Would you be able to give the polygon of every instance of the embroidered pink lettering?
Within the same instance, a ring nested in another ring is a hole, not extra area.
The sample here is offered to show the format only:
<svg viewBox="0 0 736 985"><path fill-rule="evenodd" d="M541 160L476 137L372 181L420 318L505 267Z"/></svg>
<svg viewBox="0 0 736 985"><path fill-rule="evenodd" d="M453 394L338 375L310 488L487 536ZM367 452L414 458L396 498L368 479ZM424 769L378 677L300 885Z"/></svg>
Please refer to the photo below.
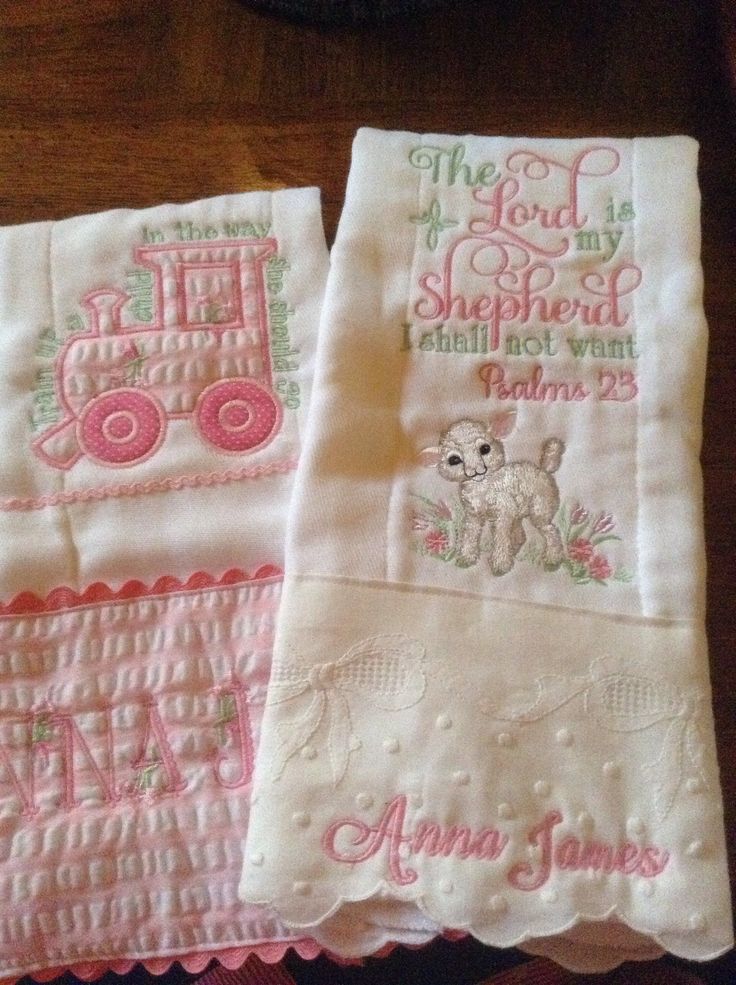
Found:
<svg viewBox="0 0 736 985"><path fill-rule="evenodd" d="M530 831L528 837L529 844L541 849L541 856L537 870L530 862L516 863L510 870L507 877L511 885L520 890L531 891L539 888L546 883L550 875L552 866L552 829L564 819L559 811L550 811L545 817L542 822Z"/></svg>
<svg viewBox="0 0 736 985"><path fill-rule="evenodd" d="M544 369L540 366L535 366L527 378L509 380L506 376L506 370L501 364L494 362L483 363L479 370L479 376L484 385L485 396L490 399L539 402L572 401L578 402L588 398L591 392L582 381L550 381L544 378Z"/></svg>
<svg viewBox="0 0 736 985"><path fill-rule="evenodd" d="M581 288L589 296L547 296L546 292L555 284L556 271L544 261L527 264L521 272L511 270L508 252L499 244L469 237L458 239L448 250L441 273L427 272L418 279L423 294L414 304L415 314L424 321L441 320L479 321L488 323L490 332L490 348L493 352L499 347L501 326L513 322L524 326L532 321L546 325L567 325L577 320L584 326L600 328L621 328L629 322L630 314L622 309L621 300L636 290L642 279L642 270L634 264L624 263L607 273L594 272L581 276ZM454 284L456 273L463 263L476 273L489 281L494 291L469 297L455 291ZM488 261L483 270L479 265L482 257Z"/></svg>
<svg viewBox="0 0 736 985"><path fill-rule="evenodd" d="M217 689L219 712L216 724L222 740L214 756L214 771L218 784L228 789L235 789L249 782L252 777L254 762L254 747L250 717L248 709L248 688L240 681L234 678L228 687ZM223 772L222 767L232 761L225 748L227 734L231 737L236 750L239 771L233 776Z"/></svg>
<svg viewBox="0 0 736 985"><path fill-rule="evenodd" d="M32 756L29 760L28 780L26 785L22 782L13 766L6 749L0 744L0 762L21 804L21 815L29 819L34 816L40 811L35 801L35 788Z"/></svg>
<svg viewBox="0 0 736 985"><path fill-rule="evenodd" d="M508 226L518 228L536 220L545 228L564 228L569 224L558 225L564 206L553 209L554 219L550 219L550 210L541 208L536 204L529 207L521 202L507 208L507 204L515 200L522 186L516 178L508 177L498 182L494 187L489 197L483 197L481 190L477 188L473 194L474 199L481 204L488 206L487 218L471 220L469 227L472 232L486 236L501 234L505 244L517 246L533 254L552 258L564 255L569 247L569 240L563 237L556 249L548 249L520 235Z"/></svg>
<svg viewBox="0 0 736 985"><path fill-rule="evenodd" d="M132 763L128 755L123 760L112 722L112 708L108 706L86 714L81 722L68 711L61 711L48 705L23 717L28 729L28 742L17 750L0 742L0 784L10 784L19 802L22 816L30 818L38 814L37 793L52 785L60 790L54 804L66 812L89 803L114 805L130 797L179 794L189 786L179 767L164 719L154 698L142 695L138 697L144 722L140 752ZM247 685L233 676L228 684L214 690L218 697L218 712L215 724L219 744L211 755L213 778L218 786L230 790L242 787L251 781L254 767L254 744ZM116 776L133 769L134 779L117 783ZM103 726L92 729L90 715L104 718ZM53 757L58 766L48 778L45 772Z"/></svg>
<svg viewBox="0 0 736 985"><path fill-rule="evenodd" d="M548 880L554 868L569 871L597 871L609 874L617 872L627 876L638 875L645 878L651 878L663 872L667 865L670 857L668 852L654 846L641 846L628 842L616 847L603 842L582 842L573 836L567 836L555 843L554 830L563 820L562 814L558 810L549 811L541 823L529 831L528 843L541 851L536 865L530 862L518 862L510 869L507 877L510 884L521 891L531 891L541 888Z"/></svg>
<svg viewBox="0 0 736 985"><path fill-rule="evenodd" d="M355 865L385 853L391 880L398 885L410 885L418 880L418 872L408 864L408 859L421 855L469 860L498 861L509 843L509 836L490 826L475 832L467 825L443 826L432 820L420 820L413 831L407 827L407 796L398 794L386 806L378 822L372 826L356 818L340 818L327 828L322 838L322 845L326 855L334 861ZM527 892L539 889L547 883L554 869L565 871L593 871L651 878L663 872L669 861L670 853L654 846L642 846L629 842L616 846L603 842L582 842L571 834L555 841L555 828L563 822L563 816L559 810L551 810L527 835L528 844L538 850L538 859L533 862L517 862L508 870L507 879L514 888Z"/></svg>
<svg viewBox="0 0 736 985"><path fill-rule="evenodd" d="M176 793L185 789L187 785L179 770L159 711L155 699L149 698L146 704L146 727L140 755L134 764L134 768L138 771L135 788L140 795L153 788L153 775L155 770L162 768L166 776L164 793ZM150 757L147 752L152 736L156 741Z"/></svg>
<svg viewBox="0 0 736 985"><path fill-rule="evenodd" d="M75 752L79 753L96 781L104 803L116 803L121 798L115 787L114 761L111 718L110 708L104 711L106 722L106 753L107 765L103 770L94 758L87 742L71 715L54 712L43 716L48 725L55 728L57 736L52 742L59 748L63 781L63 791L60 806L68 810L80 805L76 795L75 773L78 766L79 755L75 758Z"/></svg>
<svg viewBox="0 0 736 985"><path fill-rule="evenodd" d="M410 843L410 835L404 834L407 800L405 796L399 795L388 804L378 824L373 828L358 819L346 819L338 820L328 827L323 836L322 843L326 853L332 860L353 864L365 861L378 854L385 842L389 858L389 869L392 880L399 885L407 885L415 882L418 877L416 871L408 867L403 868L400 853L401 847ZM353 846L360 850L350 851Z"/></svg>
<svg viewBox="0 0 736 985"><path fill-rule="evenodd" d="M513 174L522 174L530 182L524 186L517 178L507 177L495 184L490 197L483 197L483 189L475 189L475 200L490 207L486 218L473 220L470 225L471 231L483 235L501 234L503 238L538 255L561 256L568 250L569 240L563 236L555 250L546 249L528 238L520 236L515 230L534 224L545 230L579 230L587 223L588 216L579 212L581 178L607 177L617 170L621 157L613 147L595 146L579 152L570 164L529 151L523 150L510 154L505 166ZM556 205L548 206L516 200L520 193L528 191L532 182L546 182L559 177L563 179L567 176L564 201Z"/></svg>
<svg viewBox="0 0 736 985"><path fill-rule="evenodd" d="M407 885L416 881L418 872L402 863L402 847L406 846L404 853L408 856L425 854L431 857L452 857L493 861L500 857L509 840L507 836L489 827L475 833L466 825L443 827L432 821L420 821L413 832L405 830L407 802L406 795L398 795L387 806L377 825L372 827L357 819L341 819L329 826L323 837L323 849L332 860L354 864L376 856L384 846L388 854L389 871L393 881L399 885Z"/></svg>

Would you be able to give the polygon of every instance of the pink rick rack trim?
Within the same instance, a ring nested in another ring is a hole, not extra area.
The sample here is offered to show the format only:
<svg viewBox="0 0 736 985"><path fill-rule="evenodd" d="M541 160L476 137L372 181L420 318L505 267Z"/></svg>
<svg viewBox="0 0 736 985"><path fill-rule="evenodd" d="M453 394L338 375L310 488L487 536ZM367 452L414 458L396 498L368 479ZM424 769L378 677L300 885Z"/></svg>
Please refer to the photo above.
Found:
<svg viewBox="0 0 736 985"><path fill-rule="evenodd" d="M266 964L273 965L281 961L290 948L303 959L312 960L320 954L322 949L317 943L309 939L273 942L213 951L198 951L180 956L143 959L120 959L107 961L85 962L73 965L66 965L30 972L27 976L38 982L47 982L69 971L82 981L94 981L110 971L120 975L126 974L139 964L152 974L161 975L168 971L177 961L188 973L201 973L214 958L228 970L237 970L253 955ZM14 985L20 978L0 979L0 985Z"/></svg>
<svg viewBox="0 0 736 985"><path fill-rule="evenodd" d="M0 604L0 616L32 615L53 612L93 604L121 601L222 587L237 585L247 582L281 579L283 572L276 565L261 565L252 575L238 568L229 569L218 579L204 572L194 573L185 581L172 576L162 576L150 587L139 580L128 580L117 591L102 582L93 583L80 593L66 586L57 587L43 598L30 591L21 592L6 604Z"/></svg>
<svg viewBox="0 0 736 985"><path fill-rule="evenodd" d="M217 472L193 474L143 482L124 483L52 494L39 497L14 497L0 501L0 511L30 511L55 506L129 496L135 496L168 491L215 486L252 478L258 478L274 474L282 474L296 469L297 463L295 459L288 459L284 461L265 465L249 466Z"/></svg>

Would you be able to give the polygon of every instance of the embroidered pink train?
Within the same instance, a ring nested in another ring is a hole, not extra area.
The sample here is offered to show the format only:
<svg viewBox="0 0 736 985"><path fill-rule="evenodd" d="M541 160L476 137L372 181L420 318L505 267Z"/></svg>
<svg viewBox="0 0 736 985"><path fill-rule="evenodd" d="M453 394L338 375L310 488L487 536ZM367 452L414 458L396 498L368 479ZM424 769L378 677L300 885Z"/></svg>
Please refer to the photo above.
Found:
<svg viewBox="0 0 736 985"><path fill-rule="evenodd" d="M126 307L131 296L114 287L89 292L82 300L89 316L89 331L71 336L58 354L55 366L57 399L65 416L33 442L35 453L58 469L70 469L83 455L107 467L131 466L154 455L161 446L171 420L191 419L200 436L217 450L236 454L256 451L266 445L278 431L282 418L281 403L273 394L268 319L264 283L264 264L277 251L275 239L247 239L137 246L134 252L135 262L152 273L153 315L150 323L134 324Z"/></svg>

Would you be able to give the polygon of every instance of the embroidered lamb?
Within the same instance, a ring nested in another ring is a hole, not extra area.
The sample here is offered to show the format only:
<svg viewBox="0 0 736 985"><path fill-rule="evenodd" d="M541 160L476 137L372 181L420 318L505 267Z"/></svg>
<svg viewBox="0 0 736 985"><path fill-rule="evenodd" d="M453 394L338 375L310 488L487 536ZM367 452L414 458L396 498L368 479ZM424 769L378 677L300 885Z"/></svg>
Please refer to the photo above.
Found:
<svg viewBox="0 0 736 985"><path fill-rule="evenodd" d="M509 414L488 423L463 419L452 425L441 437L439 446L422 450L421 461L428 467L436 467L444 479L459 483L463 517L458 546L458 565L471 566L478 562L483 529L488 521L492 526L491 568L494 575L504 575L512 569L516 557L526 538L522 520L528 519L544 540L544 566L552 570L561 564L564 554L561 535L553 520L559 506L559 490L552 474L559 468L564 450L563 441L551 437L543 443L539 465L526 461L506 463L504 447L499 437L507 435Z"/></svg>

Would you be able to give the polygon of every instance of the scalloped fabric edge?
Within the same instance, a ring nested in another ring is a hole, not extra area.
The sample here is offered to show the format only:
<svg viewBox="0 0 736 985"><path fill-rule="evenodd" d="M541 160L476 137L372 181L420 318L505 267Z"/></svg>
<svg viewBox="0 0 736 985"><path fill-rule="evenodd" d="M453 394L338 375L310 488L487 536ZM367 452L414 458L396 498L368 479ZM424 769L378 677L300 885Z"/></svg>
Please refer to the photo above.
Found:
<svg viewBox="0 0 736 985"><path fill-rule="evenodd" d="M173 576L161 576L150 586L137 579L128 580L115 590L103 582L96 582L79 592L67 586L56 587L44 598L31 591L22 591L5 604L0 604L0 616L39 615L94 604L109 603L224 587L230 587L251 582L281 579L284 572L276 565L266 564L260 566L254 573L250 574L239 568L228 569L219 579L200 570L184 581Z"/></svg>
<svg viewBox="0 0 736 985"><path fill-rule="evenodd" d="M348 959L335 955L310 938L285 941L273 942L214 950L196 951L188 954L155 958L123 958L57 966L40 970L26 972L20 977L0 978L0 985L12 985L27 977L39 983L46 983L69 971L81 980L90 982L98 979L108 972L125 975L139 964L152 974L157 976L165 974L176 962L188 973L198 974L204 971L213 959L230 971L238 970L252 955L267 964L276 964L282 960L290 949L303 960L315 960L321 953L342 966L362 964L362 959ZM426 945L410 944L403 945L393 941L388 941L371 957L379 958L386 957L401 945L413 951ZM462 932L445 931L441 936L450 941L462 939L468 935Z"/></svg>
<svg viewBox="0 0 736 985"><path fill-rule="evenodd" d="M577 912L573 918L554 927L525 930L515 935L492 935L471 924L444 929L444 934L470 935L486 946L502 949L515 947L540 956L547 956L572 972L578 972L583 968L580 962L583 949L573 941L571 947L572 962L567 962L565 954L555 949L544 951L543 946L550 940L564 946L566 934L582 925L615 920L637 935L647 938L662 951L690 961L705 962L713 960L732 949L734 942L716 943L713 949L700 949L686 948L681 942L688 934L684 930L678 933L660 932L639 926L615 904L598 914ZM312 933L326 953L333 953L348 959L369 954L367 948L346 942L338 942L328 933L321 933L322 928L329 927L330 918L336 916L345 905L365 903L378 897L386 898L387 884L382 880L371 892L357 898L340 896L318 919L298 924L280 915L288 927L295 931ZM652 953L648 950L636 950L613 945L607 949L601 948L598 954L601 960L595 968L584 963L586 970L609 971L630 960L652 960ZM430 912L430 905L424 896L409 899L394 899L397 903L412 904L425 916L439 927L443 922ZM381 939L370 946L370 955L375 956L395 938L395 929L387 931ZM252 905L264 906L279 911L273 900L247 900ZM608 954L614 963L607 963L603 957ZM370 927L380 932L381 928L377 924Z"/></svg>
<svg viewBox="0 0 736 985"><path fill-rule="evenodd" d="M39 983L48 982L69 971L82 981L94 981L110 971L120 975L126 974L139 964L153 975L164 975L177 961L188 973L201 973L214 958L229 971L238 970L253 954L266 964L275 964L282 960L290 948L301 958L310 961L323 952L323 948L313 940L306 938L286 941L273 942L214 950L197 951L186 954L155 958L121 958L64 965L25 972L20 976L0 979L0 985L12 985L27 976Z"/></svg>

